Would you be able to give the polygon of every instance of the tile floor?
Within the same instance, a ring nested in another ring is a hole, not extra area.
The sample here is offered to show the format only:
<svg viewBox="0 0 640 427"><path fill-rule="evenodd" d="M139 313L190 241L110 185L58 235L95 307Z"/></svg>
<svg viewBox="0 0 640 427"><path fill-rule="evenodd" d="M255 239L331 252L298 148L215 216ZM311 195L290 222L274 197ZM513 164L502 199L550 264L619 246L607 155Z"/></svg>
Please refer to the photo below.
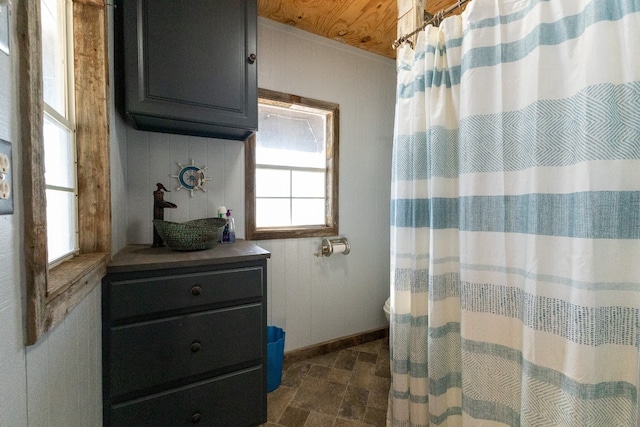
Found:
<svg viewBox="0 0 640 427"><path fill-rule="evenodd" d="M390 377L388 337L331 353L283 366L282 382L279 388L268 394L268 423L262 426L271 427L280 426L295 427L385 426Z"/></svg>

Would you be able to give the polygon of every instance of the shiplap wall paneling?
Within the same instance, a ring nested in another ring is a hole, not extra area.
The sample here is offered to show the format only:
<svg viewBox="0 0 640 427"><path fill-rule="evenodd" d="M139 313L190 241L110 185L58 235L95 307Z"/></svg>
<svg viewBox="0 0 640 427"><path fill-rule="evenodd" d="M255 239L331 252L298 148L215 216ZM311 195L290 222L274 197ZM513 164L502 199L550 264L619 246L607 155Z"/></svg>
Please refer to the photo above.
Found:
<svg viewBox="0 0 640 427"><path fill-rule="evenodd" d="M96 287L81 303L70 312L67 318L36 344L27 349L27 377L28 425L41 426L96 426L102 423L101 339L100 306L100 287Z"/></svg>
<svg viewBox="0 0 640 427"><path fill-rule="evenodd" d="M127 126L127 188L128 220L127 233L128 243L134 243L153 242L148 238L151 234L150 223L153 213L153 203L152 188L149 192L150 180L149 141L149 133L135 130ZM146 218L142 215L146 214Z"/></svg>
<svg viewBox="0 0 640 427"><path fill-rule="evenodd" d="M244 238L244 156L243 143L236 141L219 140L190 136L141 131L129 128L127 132L127 156L129 160L127 170L127 198L129 202L129 224L128 243L143 244L152 242L153 193L159 181L170 191L165 194L164 199L176 204L177 208L165 209L164 220L182 222L193 219L217 216L217 207L224 206L231 210L236 222L241 225L236 232L238 238ZM192 164L198 167L206 167L205 176L209 178L204 187L207 191L197 190L192 193L184 188L178 190L179 182L173 175L177 175L180 169L179 163L184 166Z"/></svg>
<svg viewBox="0 0 640 427"><path fill-rule="evenodd" d="M0 258L0 404L0 426L22 425L26 420L25 352L23 338L21 262L21 249L20 210L19 177L14 176L13 182L14 202L14 215L0 215ZM15 90L12 68L11 56L0 52L0 138L12 142L12 155L13 159L12 172L17 173L20 169L20 145L16 139L17 121ZM15 17L11 17L11 28L15 28ZM12 44L13 55L17 54L16 46Z"/></svg>

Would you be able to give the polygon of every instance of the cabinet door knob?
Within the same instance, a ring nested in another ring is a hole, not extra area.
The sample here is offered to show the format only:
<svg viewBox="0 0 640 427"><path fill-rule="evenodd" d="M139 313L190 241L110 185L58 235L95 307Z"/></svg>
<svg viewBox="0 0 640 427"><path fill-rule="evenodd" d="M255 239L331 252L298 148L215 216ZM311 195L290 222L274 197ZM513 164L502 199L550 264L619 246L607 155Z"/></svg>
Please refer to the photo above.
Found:
<svg viewBox="0 0 640 427"><path fill-rule="evenodd" d="M201 343L198 341L194 341L191 345L191 352L194 353L198 352L201 348Z"/></svg>
<svg viewBox="0 0 640 427"><path fill-rule="evenodd" d="M248 60L249 64L254 64L257 58L256 54L253 53L249 55Z"/></svg>
<svg viewBox="0 0 640 427"><path fill-rule="evenodd" d="M192 287L191 291L192 295L197 296L201 294L202 292L202 288L198 285L196 285Z"/></svg>
<svg viewBox="0 0 640 427"><path fill-rule="evenodd" d="M200 412L196 412L192 415L191 419L191 423L193 424L196 424L200 422L202 417Z"/></svg>

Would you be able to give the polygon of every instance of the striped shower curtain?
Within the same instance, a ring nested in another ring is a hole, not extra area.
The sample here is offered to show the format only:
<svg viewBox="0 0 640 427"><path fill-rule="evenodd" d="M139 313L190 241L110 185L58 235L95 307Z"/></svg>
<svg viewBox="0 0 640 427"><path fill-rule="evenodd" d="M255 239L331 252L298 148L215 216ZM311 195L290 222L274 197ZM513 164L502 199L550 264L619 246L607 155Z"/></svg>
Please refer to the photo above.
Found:
<svg viewBox="0 0 640 427"><path fill-rule="evenodd" d="M398 77L391 206L391 354L392 378L388 419L389 426L638 426L640 271L640 0L472 0L462 15L445 19L438 29L430 26L418 36L415 47L398 50Z"/></svg>

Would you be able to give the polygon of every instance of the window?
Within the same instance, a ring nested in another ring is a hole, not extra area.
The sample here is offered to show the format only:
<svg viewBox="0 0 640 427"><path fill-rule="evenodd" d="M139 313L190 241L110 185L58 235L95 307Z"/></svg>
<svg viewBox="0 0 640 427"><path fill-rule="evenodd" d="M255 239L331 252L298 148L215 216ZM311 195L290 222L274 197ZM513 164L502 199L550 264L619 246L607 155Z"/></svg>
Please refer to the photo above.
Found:
<svg viewBox="0 0 640 427"><path fill-rule="evenodd" d="M47 228L48 260L50 265L66 259L76 253L78 248L77 227L77 202L75 131L74 114L75 98L73 88L73 62L68 60L73 57L73 43L72 26L67 24L72 22L71 5L64 0L41 0L42 66L44 109L44 119L43 130L47 211L47 224L56 224Z"/></svg>
<svg viewBox="0 0 640 427"><path fill-rule="evenodd" d="M247 220L247 239L271 239L336 235L338 231L338 157L339 108L336 104L260 89L258 110L259 118L259 131L247 141L245 146L247 187L246 198Z"/></svg>
<svg viewBox="0 0 640 427"><path fill-rule="evenodd" d="M74 1L43 0L16 2L15 6L20 59L17 72L20 146L22 151L22 178L26 295L26 319L27 345L33 344L62 320L99 283L105 274L111 246L111 214L109 166L107 39L106 5L104 0ZM67 228L66 240L60 248L51 241L60 228ZM49 257L65 259L49 267ZM58 203L57 198L65 200L64 204Z"/></svg>

